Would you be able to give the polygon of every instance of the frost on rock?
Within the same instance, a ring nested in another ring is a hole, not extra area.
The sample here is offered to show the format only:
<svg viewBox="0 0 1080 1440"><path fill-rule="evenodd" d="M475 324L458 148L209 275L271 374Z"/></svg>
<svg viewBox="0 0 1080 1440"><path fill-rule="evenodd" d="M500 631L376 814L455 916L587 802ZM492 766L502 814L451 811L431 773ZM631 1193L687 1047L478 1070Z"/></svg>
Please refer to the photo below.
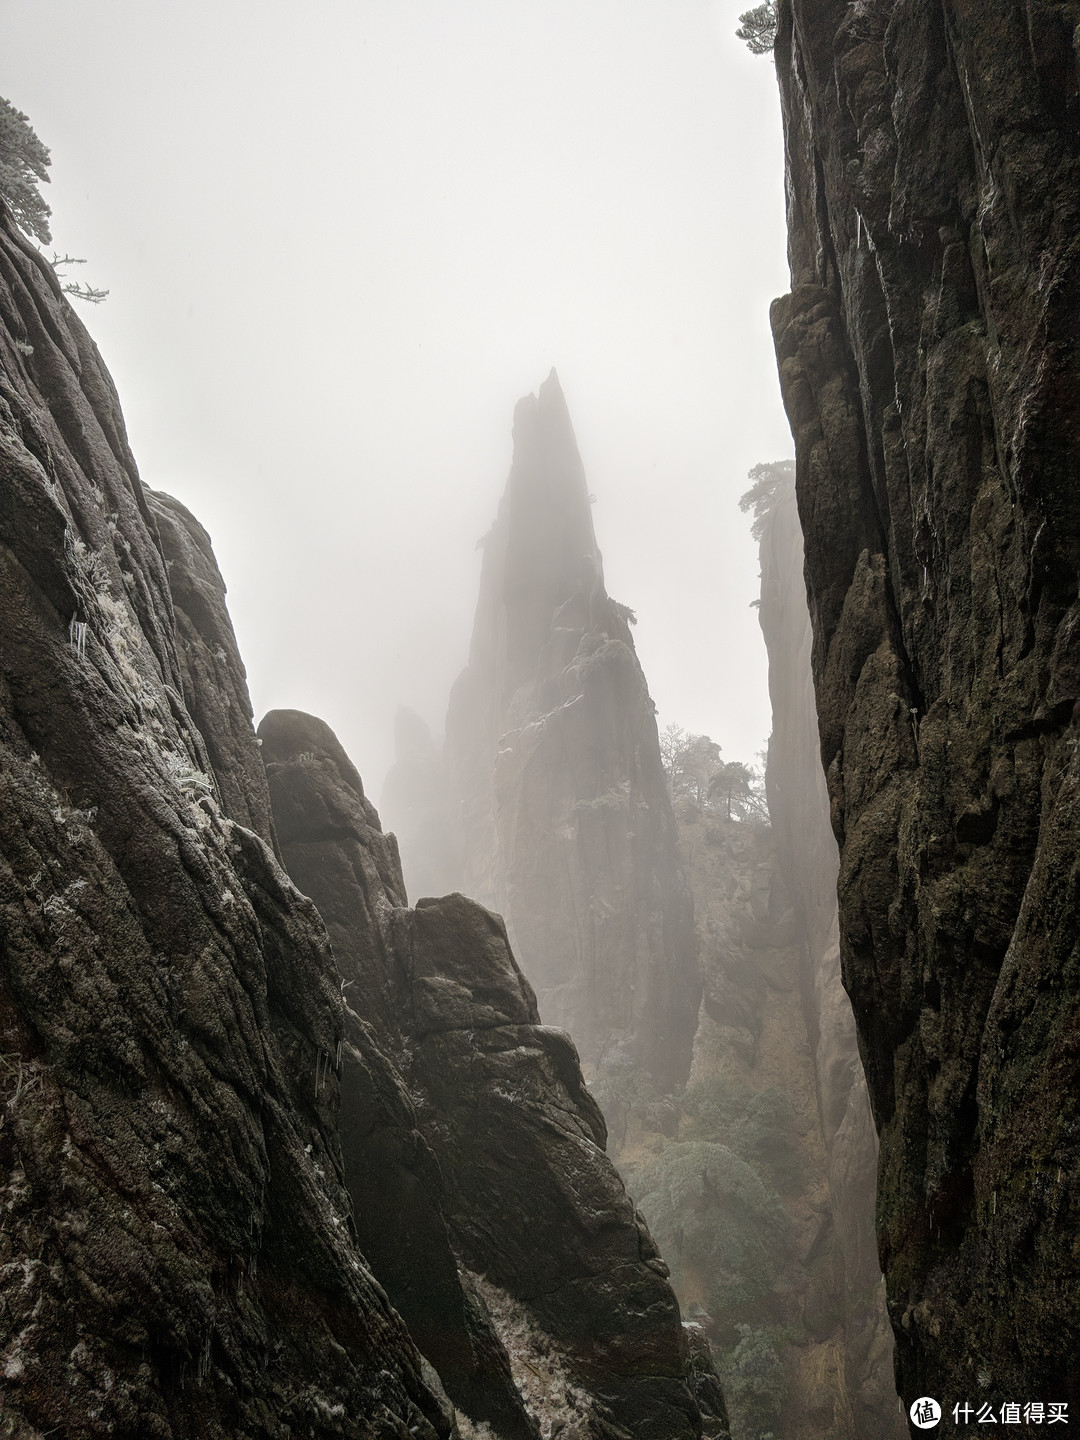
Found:
<svg viewBox="0 0 1080 1440"><path fill-rule="evenodd" d="M458 1432L461 1440L501 1440L487 1422L474 1422L460 1410L456 1408L455 1415Z"/></svg>
<svg viewBox="0 0 1080 1440"><path fill-rule="evenodd" d="M213 783L210 777L193 765L186 756L172 751L165 751L164 758L167 770L170 776L188 797L195 797L213 794Z"/></svg>
<svg viewBox="0 0 1080 1440"><path fill-rule="evenodd" d="M595 1410L593 1398L571 1380L568 1355L551 1336L541 1329L526 1306L482 1277L470 1272L470 1277L482 1296L494 1326L508 1354L514 1382L522 1396L527 1412L538 1423L542 1440L565 1433L586 1435ZM485 1426L461 1431L466 1440L474 1435L485 1440L493 1433Z"/></svg>

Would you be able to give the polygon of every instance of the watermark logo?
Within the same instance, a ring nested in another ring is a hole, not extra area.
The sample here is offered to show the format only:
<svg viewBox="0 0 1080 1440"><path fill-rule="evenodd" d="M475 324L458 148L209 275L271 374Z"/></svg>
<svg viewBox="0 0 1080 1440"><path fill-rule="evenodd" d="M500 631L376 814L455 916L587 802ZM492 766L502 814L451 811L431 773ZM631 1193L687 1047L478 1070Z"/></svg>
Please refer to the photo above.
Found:
<svg viewBox="0 0 1080 1440"><path fill-rule="evenodd" d="M1025 1402L1011 1401L1000 1403L996 1414L992 1403L974 1404L966 1400L953 1405L952 1411L953 1419L956 1425L974 1423L982 1424L1022 1424L1026 1426L1062 1424L1068 1425L1068 1402ZM912 1419L916 1425L921 1424L916 1417L912 1406Z"/></svg>
<svg viewBox="0 0 1080 1440"><path fill-rule="evenodd" d="M930 1397L921 1397L912 1404L909 1411L911 1420L915 1427L922 1429L929 1429L937 1426L941 1419L942 1412L940 1404L934 1399Z"/></svg>

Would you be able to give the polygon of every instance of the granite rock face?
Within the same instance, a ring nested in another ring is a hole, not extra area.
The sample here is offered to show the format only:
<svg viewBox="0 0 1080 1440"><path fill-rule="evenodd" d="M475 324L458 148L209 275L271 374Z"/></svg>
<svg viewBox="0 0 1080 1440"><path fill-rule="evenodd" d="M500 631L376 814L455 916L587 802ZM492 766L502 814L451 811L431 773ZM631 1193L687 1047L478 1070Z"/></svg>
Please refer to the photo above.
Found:
<svg viewBox="0 0 1080 1440"><path fill-rule="evenodd" d="M260 725L279 835L286 861L326 914L370 914L377 934L377 956L367 934L345 928L333 934L343 976L361 998L376 992L394 1005L394 1023L377 1034L401 1069L423 1141L434 1155L445 1187L439 1199L454 1249L496 1315L517 1367L543 1355L545 1371L565 1371L566 1434L666 1440L700 1436L702 1420L694 1394L710 1395L707 1379L694 1380L665 1266L604 1152L605 1122L584 1086L575 1046L565 1032L540 1024L534 992L513 958L502 919L459 893L405 907L392 837L383 835L353 770L323 723L291 712L272 712ZM316 812L326 817L320 837L310 820ZM727 1433L718 1416L709 1416L713 1434Z"/></svg>
<svg viewBox="0 0 1080 1440"><path fill-rule="evenodd" d="M445 1217L446 1188L439 1162L423 1134L404 1077L387 1056L404 1057L412 1016L391 940L391 917L407 904L394 837L383 834L358 774L327 724L298 711L273 711L262 720L259 730L272 804L287 865L293 878L320 906L338 957L347 1002L340 1122L345 1182L350 1192L360 1245L427 1359L432 1363L453 1400L475 1421L491 1423L505 1440L530 1440L536 1433L513 1383L508 1359L482 1304L459 1269Z"/></svg>
<svg viewBox="0 0 1080 1440"><path fill-rule="evenodd" d="M874 1227L878 1148L850 1003L841 982L836 903L837 852L829 821L829 803L821 767L811 668L811 631L803 581L803 540L797 513L792 474L760 521L761 595L759 614L768 652L772 726L765 777L773 836L794 919L801 1021L810 1054L830 1228L827 1309L837 1317L842 1362L840 1389L828 1431L869 1440L906 1432L897 1410L893 1371L893 1344L886 1314Z"/></svg>
<svg viewBox="0 0 1080 1440"><path fill-rule="evenodd" d="M209 535L193 515L173 497L144 488L145 501L156 524L172 597L177 653L186 704L203 741L226 815L275 845L265 775L257 743L246 677L225 602L225 587L216 564Z"/></svg>
<svg viewBox="0 0 1080 1440"><path fill-rule="evenodd" d="M667 1088L686 1080L700 994L690 900L660 759L654 709L632 642L629 611L608 597L593 529L589 496L565 401L553 371L536 396L521 400L514 415L514 462L495 524L485 540L480 592L468 665L454 686L447 719L445 751L462 890L505 915L514 950L537 993L544 1020L570 1030L586 1063L623 1049Z"/></svg>
<svg viewBox="0 0 1080 1440"><path fill-rule="evenodd" d="M1077 317L1080 312L1080 186L1075 3L781 0L776 54L785 122L792 291L772 311L782 385L795 439L821 746L840 858L838 891L842 961L880 1139L878 1233L904 1403L926 1393L997 1402L1024 1396L1080 1403L1080 1091L1075 1016L1080 987L1078 837L1080 655Z"/></svg>
<svg viewBox="0 0 1080 1440"><path fill-rule="evenodd" d="M444 1395L356 1245L335 1114L344 1023L339 981L321 920L276 862L240 666L205 537L181 509L162 499L152 508L136 474L110 378L44 260L0 217L0 1287L0 1430L11 1436L147 1437L450 1436L454 1422ZM170 534L163 547L154 510Z"/></svg>

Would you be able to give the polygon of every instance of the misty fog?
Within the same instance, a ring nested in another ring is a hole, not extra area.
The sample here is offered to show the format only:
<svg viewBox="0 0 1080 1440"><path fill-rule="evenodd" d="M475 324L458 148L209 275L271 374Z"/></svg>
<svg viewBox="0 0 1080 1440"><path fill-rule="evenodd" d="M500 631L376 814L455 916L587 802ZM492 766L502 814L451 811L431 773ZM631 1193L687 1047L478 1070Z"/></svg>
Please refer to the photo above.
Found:
<svg viewBox="0 0 1080 1440"><path fill-rule="evenodd" d="M711 734L729 756L752 760L768 732L764 653L755 619L757 553L737 504L751 464L790 453L766 319L769 299L786 287L779 119L771 61L751 56L735 37L739 3L404 3L138 4L136 0L3 0L1 91L26 113L52 154L53 249L87 259L77 277L111 291L105 304L80 310L116 380L143 480L182 499L212 533L257 712L290 705L325 715L356 759L374 796L392 758L394 709L403 702L441 731L449 685L465 660L479 573L477 543L491 524L509 464L512 406L557 366L581 447L611 594L637 611L636 641L660 720Z"/></svg>

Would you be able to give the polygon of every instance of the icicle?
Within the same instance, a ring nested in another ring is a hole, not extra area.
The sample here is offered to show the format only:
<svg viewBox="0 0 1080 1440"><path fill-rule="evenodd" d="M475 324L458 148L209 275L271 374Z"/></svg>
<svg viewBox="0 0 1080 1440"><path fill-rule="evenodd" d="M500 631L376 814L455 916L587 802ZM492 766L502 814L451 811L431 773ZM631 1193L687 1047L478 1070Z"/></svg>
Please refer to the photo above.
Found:
<svg viewBox="0 0 1080 1440"><path fill-rule="evenodd" d="M320 1046L317 1050L316 1055L314 1092L317 1099L329 1072L332 1061L331 1053ZM340 1053L340 1041L339 1043L339 1055Z"/></svg>
<svg viewBox="0 0 1080 1440"><path fill-rule="evenodd" d="M74 615L69 624L69 640L76 652L77 660L85 659L88 626L87 622L78 620Z"/></svg>
<svg viewBox="0 0 1080 1440"><path fill-rule="evenodd" d="M857 225L857 250L861 250L862 246L862 242L863 220L860 212L856 209Z"/></svg>

